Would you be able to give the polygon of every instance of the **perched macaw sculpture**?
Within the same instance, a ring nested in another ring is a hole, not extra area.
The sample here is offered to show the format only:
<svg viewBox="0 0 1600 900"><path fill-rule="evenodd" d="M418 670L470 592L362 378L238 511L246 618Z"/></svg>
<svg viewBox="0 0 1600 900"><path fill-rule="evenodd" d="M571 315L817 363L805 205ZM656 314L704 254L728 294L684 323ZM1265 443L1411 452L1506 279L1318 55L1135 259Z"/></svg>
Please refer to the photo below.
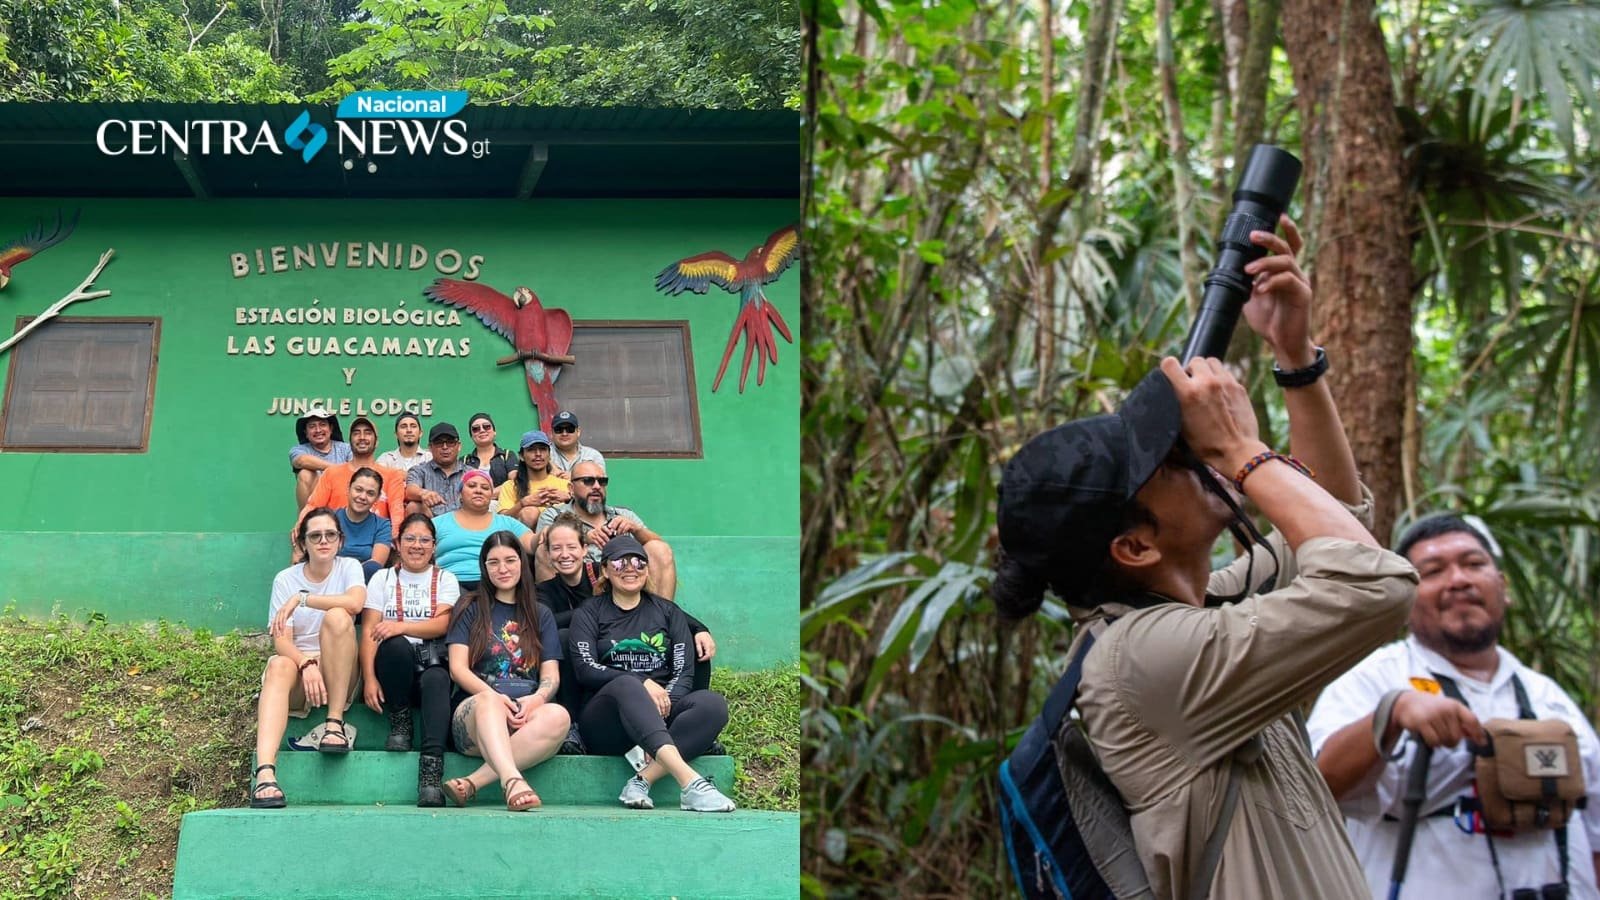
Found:
<svg viewBox="0 0 1600 900"><path fill-rule="evenodd" d="M497 360L496 365L523 364L531 400L537 408L542 430L548 431L558 409L554 387L562 366L575 364L575 359L569 354L573 332L572 317L563 309L545 309L531 289L519 285L510 298L487 285L453 279L438 278L423 292L428 299L471 312L491 330L509 340L516 353Z"/></svg>
<svg viewBox="0 0 1600 900"><path fill-rule="evenodd" d="M82 209L76 211L72 220L64 225L59 209L54 230L49 235L45 234L45 220L39 220L36 225L17 240L0 248L0 290L10 282L13 267L63 241L73 233Z"/></svg>
<svg viewBox="0 0 1600 900"><path fill-rule="evenodd" d="M713 393L719 387L741 333L747 338L740 376L739 391L743 394L753 354L758 358L757 383L763 385L766 362L777 363L777 350L772 331L774 325L787 342L794 343L790 332L776 307L763 295L762 286L776 281L798 254L798 228L792 225L774 232L760 247L752 249L742 261L720 251L712 251L680 260L661 271L656 278L656 288L673 296L687 290L703 295L712 283L741 296L741 308L728 341L713 387Z"/></svg>

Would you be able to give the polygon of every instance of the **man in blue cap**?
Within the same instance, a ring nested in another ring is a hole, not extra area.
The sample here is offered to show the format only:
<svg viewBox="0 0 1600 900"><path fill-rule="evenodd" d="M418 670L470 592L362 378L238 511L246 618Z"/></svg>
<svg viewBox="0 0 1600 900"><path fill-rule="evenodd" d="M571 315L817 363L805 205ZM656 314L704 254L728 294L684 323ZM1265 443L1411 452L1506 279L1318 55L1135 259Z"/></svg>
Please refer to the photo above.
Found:
<svg viewBox="0 0 1600 900"><path fill-rule="evenodd" d="M531 430L524 433L520 440L520 457L512 474L500 488L497 501L499 513L517 518L530 527L534 527L542 513L550 507L567 502L570 498L568 478L554 471L551 465L551 440L542 430Z"/></svg>

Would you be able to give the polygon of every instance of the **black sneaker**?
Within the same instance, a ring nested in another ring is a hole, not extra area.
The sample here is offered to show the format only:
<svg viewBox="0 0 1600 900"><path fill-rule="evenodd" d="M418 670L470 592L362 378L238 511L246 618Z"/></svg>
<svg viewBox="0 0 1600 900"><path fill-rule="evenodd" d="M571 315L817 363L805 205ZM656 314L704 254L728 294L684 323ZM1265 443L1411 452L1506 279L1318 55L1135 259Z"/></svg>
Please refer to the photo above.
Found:
<svg viewBox="0 0 1600 900"><path fill-rule="evenodd" d="M719 741L714 740L704 755L713 756L724 756L728 755L725 746Z"/></svg>
<svg viewBox="0 0 1600 900"><path fill-rule="evenodd" d="M587 751L581 737L578 725L574 723L569 728L569 733L558 750L558 755L586 755Z"/></svg>

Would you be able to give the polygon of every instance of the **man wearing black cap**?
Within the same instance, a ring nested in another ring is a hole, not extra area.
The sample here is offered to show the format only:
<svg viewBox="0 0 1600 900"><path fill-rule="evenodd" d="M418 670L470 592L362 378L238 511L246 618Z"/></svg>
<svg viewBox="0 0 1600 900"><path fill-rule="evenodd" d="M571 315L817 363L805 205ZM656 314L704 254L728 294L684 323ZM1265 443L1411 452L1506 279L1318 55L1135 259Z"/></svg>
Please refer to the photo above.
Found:
<svg viewBox="0 0 1600 900"><path fill-rule="evenodd" d="M460 504L462 477L466 470L459 461L461 443L456 427L447 422L440 422L431 429L429 435L429 449L433 459L412 468L406 475L407 511L428 513L431 517L455 510Z"/></svg>
<svg viewBox="0 0 1600 900"><path fill-rule="evenodd" d="M1335 804L1306 749L1294 712L1332 679L1392 636L1404 621L1417 578L1411 564L1381 548L1367 531L1373 502L1361 486L1323 373L1326 358L1308 339L1310 289L1294 260L1299 235L1287 224L1289 242L1259 231L1251 237L1275 253L1246 267L1257 278L1244 316L1273 350L1290 420L1291 446L1305 462L1271 451L1261 442L1248 394L1217 360L1194 360L1186 370L1169 357L1137 386L1117 414L1070 422L1031 440L1006 467L999 502L1000 562L993 593L1001 614L1017 619L1038 609L1046 587L1067 603L1081 623L1073 651L1091 634L1076 705L1089 741L1127 809L1139 857L1156 898L1371 897ZM1238 516L1217 472L1254 503L1277 532L1224 570L1209 572L1211 547ZM1238 785L1217 866L1203 861L1207 841L1226 812L1229 782Z"/></svg>
<svg viewBox="0 0 1600 900"><path fill-rule="evenodd" d="M292 470L296 473L296 506L303 506L313 490L323 471L335 465L349 461L352 457L351 446L344 441L337 417L319 405L312 407L296 421L297 444L289 450Z"/></svg>
<svg viewBox="0 0 1600 900"><path fill-rule="evenodd" d="M551 455L551 465L556 472L568 476L580 462L591 462L597 464L601 469L605 469L605 460L600 452L590 447L583 446L580 442L581 432L578 418L572 412L563 410L553 418L551 428L554 445Z"/></svg>

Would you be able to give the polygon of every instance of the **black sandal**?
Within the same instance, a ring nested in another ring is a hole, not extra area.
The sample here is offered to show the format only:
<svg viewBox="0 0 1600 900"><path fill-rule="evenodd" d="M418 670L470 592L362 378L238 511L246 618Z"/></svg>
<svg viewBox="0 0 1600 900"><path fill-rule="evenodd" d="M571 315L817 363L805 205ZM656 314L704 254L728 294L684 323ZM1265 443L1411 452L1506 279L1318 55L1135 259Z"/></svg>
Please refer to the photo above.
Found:
<svg viewBox="0 0 1600 900"><path fill-rule="evenodd" d="M257 780L251 791L250 807L254 809L277 809L286 807L286 801L281 788L275 780L267 781ZM256 778L263 769L272 769L276 775L276 764L264 764L257 767L252 774ZM278 790L278 796L272 797L261 797L260 792L264 787Z"/></svg>
<svg viewBox="0 0 1600 900"><path fill-rule="evenodd" d="M319 750L324 753L343 754L348 753L351 749L348 736L345 730L345 722L341 719L328 718L326 722L322 738L319 744ZM338 736L341 740L341 744L333 745L328 744L328 738L334 736L333 725L338 725Z"/></svg>

